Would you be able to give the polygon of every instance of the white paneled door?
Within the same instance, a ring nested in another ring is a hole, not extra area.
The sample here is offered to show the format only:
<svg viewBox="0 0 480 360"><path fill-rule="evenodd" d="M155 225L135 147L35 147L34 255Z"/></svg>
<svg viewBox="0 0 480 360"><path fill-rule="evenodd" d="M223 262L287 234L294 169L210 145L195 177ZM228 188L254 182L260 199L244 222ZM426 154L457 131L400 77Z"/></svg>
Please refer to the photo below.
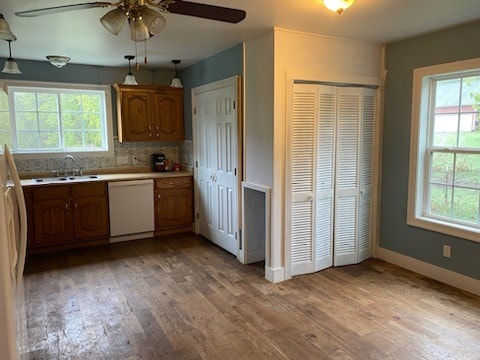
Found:
<svg viewBox="0 0 480 360"><path fill-rule="evenodd" d="M290 267L291 275L302 274L321 270L328 267L352 264L365 260L371 256L373 185L374 130L375 120L375 90L357 87L343 87L308 84L294 84L292 115L289 124L288 142L290 161L287 167L286 230L287 241L290 245Z"/></svg>
<svg viewBox="0 0 480 360"><path fill-rule="evenodd" d="M234 255L238 254L238 220L239 216L238 197L239 186L238 171L238 155L237 122L238 124L237 77L224 80L192 89L192 96L195 149L196 211L197 232Z"/></svg>

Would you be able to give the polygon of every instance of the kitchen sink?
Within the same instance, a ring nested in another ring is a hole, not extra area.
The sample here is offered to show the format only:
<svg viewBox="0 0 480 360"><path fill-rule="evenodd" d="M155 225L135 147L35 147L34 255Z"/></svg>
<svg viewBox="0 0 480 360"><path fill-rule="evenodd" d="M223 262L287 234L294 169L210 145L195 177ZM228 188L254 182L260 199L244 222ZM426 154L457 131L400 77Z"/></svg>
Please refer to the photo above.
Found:
<svg viewBox="0 0 480 360"><path fill-rule="evenodd" d="M101 175L80 175L78 176L63 176L55 177L37 178L33 178L32 181L34 183L58 183L67 182L84 181L97 180L101 179Z"/></svg>

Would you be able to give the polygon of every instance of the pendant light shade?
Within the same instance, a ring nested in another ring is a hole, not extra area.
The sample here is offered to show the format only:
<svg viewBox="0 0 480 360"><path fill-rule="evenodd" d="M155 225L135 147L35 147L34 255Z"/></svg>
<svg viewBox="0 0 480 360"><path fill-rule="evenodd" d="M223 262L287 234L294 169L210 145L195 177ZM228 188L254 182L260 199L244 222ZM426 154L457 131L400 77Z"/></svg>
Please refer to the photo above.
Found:
<svg viewBox="0 0 480 360"><path fill-rule="evenodd" d="M54 66L58 68L61 68L67 64L71 59L72 58L65 56L53 55L49 55L45 57L47 58L47 60Z"/></svg>
<svg viewBox="0 0 480 360"><path fill-rule="evenodd" d="M5 63L4 67L2 71L3 73L12 74L22 74L17 63L16 63L12 57L11 50L11 41L13 40L7 40L9 45L9 57Z"/></svg>
<svg viewBox="0 0 480 360"><path fill-rule="evenodd" d="M129 66L129 71L127 75L123 84L126 85L138 85L138 83L135 78L131 71L131 60L132 60L136 57L132 55L125 55L124 58L128 60Z"/></svg>
<svg viewBox="0 0 480 360"><path fill-rule="evenodd" d="M119 8L117 8L105 14L100 20L101 24L110 32L115 35L117 35L122 29L126 21L125 20L125 15L124 11Z"/></svg>
<svg viewBox="0 0 480 360"><path fill-rule="evenodd" d="M174 64L175 74L174 72L174 77L172 80L170 87L177 88L183 88L183 84L182 84L180 79L177 76L177 65L182 62L179 60L174 60L170 61Z"/></svg>
<svg viewBox="0 0 480 360"><path fill-rule="evenodd" d="M335 12L339 14L340 15L345 10L351 6L354 2L354 0L323 0L324 5L330 10Z"/></svg>
<svg viewBox="0 0 480 360"><path fill-rule="evenodd" d="M3 40L7 40L14 41L16 40L16 36L11 32L9 25L2 14L0 14L0 39Z"/></svg>

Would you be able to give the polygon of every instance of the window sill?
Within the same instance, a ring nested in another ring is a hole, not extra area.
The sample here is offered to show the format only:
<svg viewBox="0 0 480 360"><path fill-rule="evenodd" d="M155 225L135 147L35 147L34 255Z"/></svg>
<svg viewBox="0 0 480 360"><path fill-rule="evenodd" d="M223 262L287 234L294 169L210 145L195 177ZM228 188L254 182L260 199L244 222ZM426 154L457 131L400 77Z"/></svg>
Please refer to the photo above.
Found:
<svg viewBox="0 0 480 360"><path fill-rule="evenodd" d="M407 220L407 225L409 225L420 228L440 233L460 238L477 242L480 242L480 230L475 228L463 225L457 224L452 224L441 220L424 217L414 217Z"/></svg>

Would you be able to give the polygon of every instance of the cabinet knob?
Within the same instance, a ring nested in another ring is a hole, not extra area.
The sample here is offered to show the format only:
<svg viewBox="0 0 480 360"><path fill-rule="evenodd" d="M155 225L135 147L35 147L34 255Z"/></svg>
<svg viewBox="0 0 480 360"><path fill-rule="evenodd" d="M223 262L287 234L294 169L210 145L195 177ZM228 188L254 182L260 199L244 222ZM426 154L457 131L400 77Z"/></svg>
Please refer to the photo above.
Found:
<svg viewBox="0 0 480 360"><path fill-rule="evenodd" d="M77 213L78 211L78 204L76 201L74 204L74 208Z"/></svg>
<svg viewBox="0 0 480 360"><path fill-rule="evenodd" d="M67 203L65 203L65 209L67 213L69 212L70 208L69 209L69 204Z"/></svg>
<svg viewBox="0 0 480 360"><path fill-rule="evenodd" d="M159 195L157 196L160 201L161 199L161 195Z"/></svg>

